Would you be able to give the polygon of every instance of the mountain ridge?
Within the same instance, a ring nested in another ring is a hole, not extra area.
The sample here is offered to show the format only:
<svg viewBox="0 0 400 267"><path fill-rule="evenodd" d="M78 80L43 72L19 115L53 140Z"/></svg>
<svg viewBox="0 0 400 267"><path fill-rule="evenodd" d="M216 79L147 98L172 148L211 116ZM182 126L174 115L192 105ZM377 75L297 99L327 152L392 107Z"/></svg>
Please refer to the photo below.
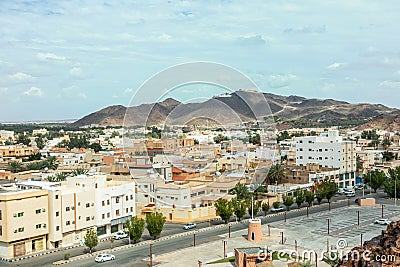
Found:
<svg viewBox="0 0 400 267"><path fill-rule="evenodd" d="M234 123L239 121L254 121L263 117L273 116L279 129L285 129L295 127L321 127L333 125L344 126L353 126L361 129L371 127L375 128L380 127L386 128L382 123L390 124L392 129L400 130L396 123L400 121L400 110L379 104L359 103L355 104L343 101L328 99L307 98L295 95L285 96L269 93L262 93L263 100L259 92L240 90L227 94L213 97L203 102L195 103L183 103L172 98L168 98L160 102L128 107L121 105L113 105L87 115L72 124L79 127L92 125L107 126L133 126L156 125L168 122L170 124L183 125L194 118L201 117L214 118L222 124L227 123Z"/></svg>

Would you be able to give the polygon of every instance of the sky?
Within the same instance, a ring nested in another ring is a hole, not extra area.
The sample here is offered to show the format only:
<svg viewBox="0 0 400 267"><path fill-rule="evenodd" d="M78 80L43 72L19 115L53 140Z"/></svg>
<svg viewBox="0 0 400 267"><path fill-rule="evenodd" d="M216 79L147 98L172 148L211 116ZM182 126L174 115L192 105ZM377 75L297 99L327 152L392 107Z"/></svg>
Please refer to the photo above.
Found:
<svg viewBox="0 0 400 267"><path fill-rule="evenodd" d="M400 108L400 36L398 28L400 24L400 2L396 0L378 0L360 1L356 0L258 1L210 0L188 1L91 1L87 0L55 1L25 1L1 0L0 8L0 122L13 121L76 119L107 106L119 104L128 106L137 89L147 80L157 73L169 67L187 62L204 61L214 62L232 67L251 78L262 91L285 95L297 95L316 98L330 98L357 103L363 102L378 103ZM222 90L196 90L191 86L172 95L178 100L185 101L202 93L213 95Z"/></svg>

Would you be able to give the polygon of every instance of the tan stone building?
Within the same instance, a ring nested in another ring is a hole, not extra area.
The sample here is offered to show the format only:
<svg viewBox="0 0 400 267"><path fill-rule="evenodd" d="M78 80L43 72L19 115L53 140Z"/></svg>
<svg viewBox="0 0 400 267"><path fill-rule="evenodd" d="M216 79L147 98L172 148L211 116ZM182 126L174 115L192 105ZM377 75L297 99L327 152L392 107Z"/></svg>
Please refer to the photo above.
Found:
<svg viewBox="0 0 400 267"><path fill-rule="evenodd" d="M46 250L46 237L49 232L48 205L48 192L45 190L38 190L34 189L28 190L19 190L15 187L11 187L7 189L0 189L0 257L7 258L11 258L37 252Z"/></svg>

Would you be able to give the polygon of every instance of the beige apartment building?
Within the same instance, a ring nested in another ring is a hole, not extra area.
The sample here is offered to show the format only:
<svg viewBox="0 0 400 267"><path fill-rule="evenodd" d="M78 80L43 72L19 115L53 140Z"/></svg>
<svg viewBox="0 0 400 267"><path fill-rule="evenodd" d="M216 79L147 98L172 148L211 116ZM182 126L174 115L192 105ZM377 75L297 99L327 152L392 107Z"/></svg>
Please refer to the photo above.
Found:
<svg viewBox="0 0 400 267"><path fill-rule="evenodd" d="M48 192L45 190L38 190L34 189L26 190L20 190L12 186L10 188L4 189L0 189L0 257L5 258L11 258L37 252L46 250L46 237L49 232L48 205Z"/></svg>
<svg viewBox="0 0 400 267"><path fill-rule="evenodd" d="M4 157L26 157L31 155L35 153L36 151L34 148L23 145L11 145L9 146L0 146L0 155L2 155Z"/></svg>

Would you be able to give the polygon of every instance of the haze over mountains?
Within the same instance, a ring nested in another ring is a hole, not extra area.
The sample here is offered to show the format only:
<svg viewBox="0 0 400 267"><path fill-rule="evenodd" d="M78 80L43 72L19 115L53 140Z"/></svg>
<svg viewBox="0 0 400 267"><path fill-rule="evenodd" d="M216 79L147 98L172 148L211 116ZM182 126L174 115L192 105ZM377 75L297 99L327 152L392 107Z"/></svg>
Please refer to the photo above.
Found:
<svg viewBox="0 0 400 267"><path fill-rule="evenodd" d="M260 119L274 116L278 129L296 127L338 125L343 126L358 126L362 128L390 128L394 130L399 129L400 115L400 110L379 104L370 104L366 103L354 104L343 101L339 101L332 99L310 99L299 96L284 96L268 93L263 93L264 99L259 92L241 90L232 93L215 97L200 103L182 103L176 100L169 98L161 102L130 107L126 107L121 105L111 106L90 114L75 122L73 126L87 126L91 125L108 126L123 126L125 117L125 126L148 125L156 125L167 121L171 124L180 125L185 124L195 118L212 118L225 123L237 124L239 120L245 122L254 121L256 116Z"/></svg>

